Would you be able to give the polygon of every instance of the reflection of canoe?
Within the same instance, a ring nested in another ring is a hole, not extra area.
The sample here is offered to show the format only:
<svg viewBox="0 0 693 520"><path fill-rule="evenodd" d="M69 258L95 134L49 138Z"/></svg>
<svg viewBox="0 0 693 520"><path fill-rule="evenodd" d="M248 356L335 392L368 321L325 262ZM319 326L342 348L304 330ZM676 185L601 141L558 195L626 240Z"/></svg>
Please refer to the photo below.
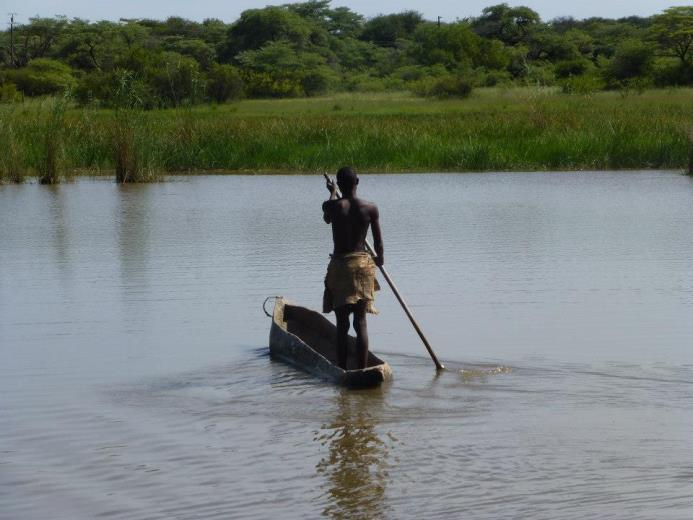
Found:
<svg viewBox="0 0 693 520"><path fill-rule="evenodd" d="M336 326L319 313L306 308L288 303L283 297L276 298L271 327L269 347L271 356L295 366L307 372L335 383L351 387L371 387L380 385L383 381L391 379L392 373L389 365L370 352L367 369L354 369L356 360L355 351L355 338L349 337L348 371L336 366Z"/></svg>

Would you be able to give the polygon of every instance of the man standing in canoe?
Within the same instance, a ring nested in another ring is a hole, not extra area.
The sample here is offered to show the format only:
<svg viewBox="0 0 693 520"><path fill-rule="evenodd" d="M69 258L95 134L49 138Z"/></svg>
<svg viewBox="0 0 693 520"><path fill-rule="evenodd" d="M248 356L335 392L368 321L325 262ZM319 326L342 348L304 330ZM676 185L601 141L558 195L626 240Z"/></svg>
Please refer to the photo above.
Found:
<svg viewBox="0 0 693 520"><path fill-rule="evenodd" d="M326 275L323 302L323 312L328 313L335 310L338 334L337 345L337 362L341 368L346 369L349 323L349 315L353 313L353 324L357 338L357 368L366 368L368 358L367 313L377 314L374 305L375 291L381 289L375 277L376 266L382 266L384 259L378 209L376 205L356 197L356 190L360 179L350 167L342 167L337 174L337 184L342 194L341 198L337 198L337 186L331 181L327 180L327 188L331 198L323 203L323 217L325 222L332 225L334 248ZM369 225L372 230L376 255L375 259L367 252L365 244Z"/></svg>

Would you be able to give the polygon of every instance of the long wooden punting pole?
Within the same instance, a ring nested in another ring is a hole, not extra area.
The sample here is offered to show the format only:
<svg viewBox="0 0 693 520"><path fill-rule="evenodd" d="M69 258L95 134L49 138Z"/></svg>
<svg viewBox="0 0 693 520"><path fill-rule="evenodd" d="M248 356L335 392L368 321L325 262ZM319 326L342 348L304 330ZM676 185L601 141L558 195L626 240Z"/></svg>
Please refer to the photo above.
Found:
<svg viewBox="0 0 693 520"><path fill-rule="evenodd" d="M413 315L407 304L404 300L389 274L383 266L379 266L380 271L387 282L411 323L421 339L429 354L435 364L437 370L443 370L444 366L438 359L431 346ZM367 251L373 256L376 257L377 255L374 249L368 240L366 239L365 243ZM328 182L335 182L328 177L327 173L322 173ZM337 196L341 197L338 190L337 192Z"/></svg>

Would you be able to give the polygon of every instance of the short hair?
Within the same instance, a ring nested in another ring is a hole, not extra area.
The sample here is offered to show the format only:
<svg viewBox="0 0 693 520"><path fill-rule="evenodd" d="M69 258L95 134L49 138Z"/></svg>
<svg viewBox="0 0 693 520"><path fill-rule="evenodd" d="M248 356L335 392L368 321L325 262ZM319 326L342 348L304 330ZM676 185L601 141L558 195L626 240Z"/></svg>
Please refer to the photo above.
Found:
<svg viewBox="0 0 693 520"><path fill-rule="evenodd" d="M358 177L351 167L346 166L339 169L337 173L337 182L343 192L347 191L351 191L358 183Z"/></svg>

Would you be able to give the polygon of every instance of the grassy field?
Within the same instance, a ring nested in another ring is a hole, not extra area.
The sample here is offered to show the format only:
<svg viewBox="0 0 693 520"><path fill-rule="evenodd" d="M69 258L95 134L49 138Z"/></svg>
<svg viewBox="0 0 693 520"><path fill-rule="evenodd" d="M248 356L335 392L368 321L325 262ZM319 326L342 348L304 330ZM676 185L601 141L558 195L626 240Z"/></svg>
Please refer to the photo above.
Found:
<svg viewBox="0 0 693 520"><path fill-rule="evenodd" d="M513 89L479 89L467 100L434 101L403 94L345 94L319 98L276 100L249 100L234 104L135 113L128 116L126 129L113 111L76 108L56 111L53 99L0 107L0 138L8 151L0 156L0 175L19 170L32 174L42 171L47 147L53 151L61 168L71 171L112 174L123 142L127 142L127 151L150 171L182 172L201 171L272 173L330 171L348 163L361 171L390 172L473 171L688 168L692 146L688 137L693 127L693 89L651 90L641 94L599 93L588 97L562 94L550 89L517 88ZM62 123L56 131L56 113L60 113Z"/></svg>

